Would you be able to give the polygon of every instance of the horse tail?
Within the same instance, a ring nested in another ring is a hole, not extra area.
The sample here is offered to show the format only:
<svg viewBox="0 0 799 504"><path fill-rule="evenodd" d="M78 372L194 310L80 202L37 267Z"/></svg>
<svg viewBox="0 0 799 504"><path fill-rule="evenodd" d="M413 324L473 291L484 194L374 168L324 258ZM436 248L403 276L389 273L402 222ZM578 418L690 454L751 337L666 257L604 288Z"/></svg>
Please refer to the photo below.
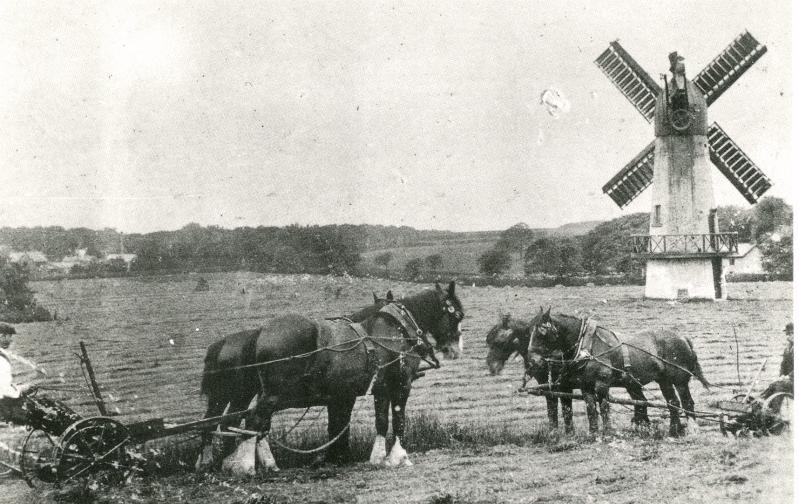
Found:
<svg viewBox="0 0 799 504"><path fill-rule="evenodd" d="M691 356L692 362L690 368L691 373L698 379L705 389L709 389L712 385L704 376L703 372L698 360L698 357L693 347L692 341L688 337L684 337L691 351Z"/></svg>
<svg viewBox="0 0 799 504"><path fill-rule="evenodd" d="M218 359L225 342L224 338L213 343L208 347L204 361L204 365L200 388L200 394L207 396L215 390L219 388L223 374L218 363Z"/></svg>

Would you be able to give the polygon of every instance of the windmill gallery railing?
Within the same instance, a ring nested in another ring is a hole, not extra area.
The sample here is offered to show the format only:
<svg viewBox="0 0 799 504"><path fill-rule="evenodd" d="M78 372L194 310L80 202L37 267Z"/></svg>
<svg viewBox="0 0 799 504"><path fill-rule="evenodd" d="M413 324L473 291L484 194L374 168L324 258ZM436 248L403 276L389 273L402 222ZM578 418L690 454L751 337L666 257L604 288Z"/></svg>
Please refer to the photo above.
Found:
<svg viewBox="0 0 799 504"><path fill-rule="evenodd" d="M631 251L634 256L645 256L649 257L658 256L707 256L734 255L738 253L738 235L734 233L692 234L662 235L631 235Z"/></svg>

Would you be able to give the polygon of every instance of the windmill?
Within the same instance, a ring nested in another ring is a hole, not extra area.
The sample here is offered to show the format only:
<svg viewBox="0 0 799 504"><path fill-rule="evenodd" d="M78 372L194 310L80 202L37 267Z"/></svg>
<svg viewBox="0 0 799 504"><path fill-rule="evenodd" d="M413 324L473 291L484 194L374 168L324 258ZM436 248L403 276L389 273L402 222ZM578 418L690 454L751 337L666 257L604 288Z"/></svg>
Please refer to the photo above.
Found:
<svg viewBox="0 0 799 504"><path fill-rule="evenodd" d="M691 297L717 299L726 297L722 268L722 258L737 255L737 233L719 233L717 222L709 159L750 204L754 204L772 185L770 180L738 146L717 123L707 124L707 108L713 103L765 53L766 49L747 31L736 38L691 81L686 78L683 58L676 52L669 54L671 79L663 75L663 88L639 66L616 40L595 60L596 64L648 122L654 123L655 139L605 184L602 190L622 209L654 183L649 235L632 235L632 254L647 259L645 297L654 298Z"/></svg>

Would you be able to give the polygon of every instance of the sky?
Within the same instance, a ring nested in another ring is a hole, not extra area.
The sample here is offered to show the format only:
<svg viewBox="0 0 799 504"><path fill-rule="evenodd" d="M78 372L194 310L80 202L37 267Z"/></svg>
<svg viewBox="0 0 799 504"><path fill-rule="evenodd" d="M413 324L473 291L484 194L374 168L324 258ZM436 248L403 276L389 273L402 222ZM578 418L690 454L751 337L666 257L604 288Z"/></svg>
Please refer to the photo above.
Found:
<svg viewBox="0 0 799 504"><path fill-rule="evenodd" d="M299 224L365 223L463 231L503 229L521 221L533 227L553 227L572 222L613 218L650 209L651 187L623 211L602 193L601 186L654 138L652 128L592 62L615 38L654 79L668 70L668 52L683 53L690 78L746 28L769 50L708 112L775 183L769 193L795 205L791 175L792 65L792 13L789 1L558 2L534 0L515 2L273 2L63 2L5 1L0 6L0 226L54 225L138 232L177 229L191 222L226 227ZM748 206L744 198L714 169L716 204ZM554 110L540 100L545 91L547 100L561 106Z"/></svg>

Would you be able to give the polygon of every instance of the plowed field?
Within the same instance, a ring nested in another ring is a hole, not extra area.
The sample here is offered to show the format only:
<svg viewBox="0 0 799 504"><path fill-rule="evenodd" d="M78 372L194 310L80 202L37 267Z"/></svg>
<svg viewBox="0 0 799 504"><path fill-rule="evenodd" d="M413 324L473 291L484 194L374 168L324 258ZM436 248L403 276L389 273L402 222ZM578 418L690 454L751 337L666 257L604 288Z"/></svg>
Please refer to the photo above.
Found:
<svg viewBox="0 0 799 504"><path fill-rule="evenodd" d="M20 325L12 350L37 362L50 373L46 383L79 388L84 382L74 354L81 339L87 343L97 376L110 409L120 413L124 422L160 416L173 423L199 419L205 411L199 385L205 348L224 334L261 325L266 319L291 311L318 317L345 314L371 302L373 290L382 295L390 287L395 295L410 294L426 286L374 280L241 273L206 275L211 291L193 292L199 276L187 275L137 279L116 279L40 282L33 285L40 303L58 312L59 321ZM717 399L727 398L739 389L734 332L737 336L741 380L747 385L765 357L769 360L758 390L776 377L784 341L782 329L792 314L792 284L786 283L729 284L730 300L722 302L697 302L683 303L643 300L642 287L506 288L458 287L466 314L464 325L465 356L457 361L444 361L442 368L415 382L409 405L410 413L423 411L461 424L495 422L517 425L522 430L545 420L544 399L518 395L522 365L510 362L502 376L488 377L485 365L485 334L498 318L500 310L523 318L543 304L563 313L588 313L620 335L652 327L672 327L691 337L708 380L726 387L706 391L696 382L692 386L698 410L709 410ZM47 391L49 396L62 397L82 414L93 415L97 412L86 393ZM355 422L371 426L373 416L371 399L362 398L356 405ZM292 423L302 411L292 410L278 414L275 425ZM613 407L614 418L619 425L628 425L630 412L620 407ZM582 406L575 407L578 429L586 429ZM647 395L658 400L660 395L652 388Z"/></svg>

